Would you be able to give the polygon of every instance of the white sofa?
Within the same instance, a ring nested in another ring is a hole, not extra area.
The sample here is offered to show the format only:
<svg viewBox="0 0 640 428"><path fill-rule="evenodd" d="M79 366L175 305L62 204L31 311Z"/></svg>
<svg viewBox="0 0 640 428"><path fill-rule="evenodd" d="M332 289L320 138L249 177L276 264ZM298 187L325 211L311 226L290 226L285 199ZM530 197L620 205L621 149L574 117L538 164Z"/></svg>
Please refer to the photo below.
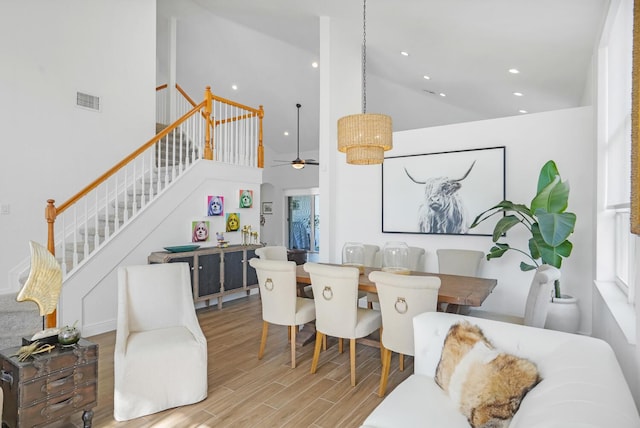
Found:
<svg viewBox="0 0 640 428"><path fill-rule="evenodd" d="M599 339L555 331L447 313L434 312L421 314L414 318L415 349L414 374L398 385L366 419L362 427L394 427L469 428L469 423L433 379L439 361L444 340L451 325L465 319L481 328L487 338L499 350L529 359L535 363L543 380L526 395L509 428L583 428L594 427L640 428L640 418L629 389L612 349L607 343Z"/></svg>

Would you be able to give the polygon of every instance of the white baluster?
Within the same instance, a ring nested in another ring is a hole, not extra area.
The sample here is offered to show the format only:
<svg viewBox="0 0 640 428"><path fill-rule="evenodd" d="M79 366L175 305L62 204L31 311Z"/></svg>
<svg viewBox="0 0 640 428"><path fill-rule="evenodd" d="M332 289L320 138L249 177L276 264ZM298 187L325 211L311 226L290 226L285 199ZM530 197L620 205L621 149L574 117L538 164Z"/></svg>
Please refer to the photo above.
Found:
<svg viewBox="0 0 640 428"><path fill-rule="evenodd" d="M77 251L77 230L78 226L77 215L77 205L74 205L73 208L74 215L73 226L73 243L74 249L73 254L72 269L73 269L77 266L78 262Z"/></svg>
<svg viewBox="0 0 640 428"><path fill-rule="evenodd" d="M61 244L62 252L61 264L63 275L65 277L68 269L66 259L66 229L65 225L66 221L66 215L64 212L61 219L62 225L61 233L57 234L61 237L62 246Z"/></svg>
<svg viewBox="0 0 640 428"><path fill-rule="evenodd" d="M105 242L109 239L110 235L110 230L109 223L110 225L109 216L109 206L110 202L109 189L109 181L111 180L106 180L105 183L105 195L104 199L105 209L105 230L104 234L105 238Z"/></svg>
<svg viewBox="0 0 640 428"><path fill-rule="evenodd" d="M83 249L84 257L85 261L89 254L89 249L88 238L89 232L88 225L89 227L88 214L88 202L86 198L83 199L84 207L84 244ZM96 232L97 234L97 229Z"/></svg>
<svg viewBox="0 0 640 428"><path fill-rule="evenodd" d="M99 193L98 188L94 191L94 208L95 228L96 232L94 236L94 251L98 250L99 244L99 220L98 195Z"/></svg>

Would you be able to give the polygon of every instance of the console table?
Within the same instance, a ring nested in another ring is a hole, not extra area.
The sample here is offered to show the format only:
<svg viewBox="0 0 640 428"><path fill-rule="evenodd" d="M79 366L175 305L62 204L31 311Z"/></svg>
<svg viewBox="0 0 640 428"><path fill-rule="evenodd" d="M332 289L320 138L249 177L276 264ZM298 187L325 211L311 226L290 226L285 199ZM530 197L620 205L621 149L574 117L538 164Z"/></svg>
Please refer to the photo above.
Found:
<svg viewBox="0 0 640 428"><path fill-rule="evenodd" d="M204 247L191 251L174 253L166 251L152 252L148 257L149 264L158 263L185 262L189 264L192 273L191 279L194 301L205 301L208 307L211 299L217 298L218 309L222 307L223 296L244 291L249 294L250 290L258 287L257 275L254 268L250 267L248 261L256 256L254 251L262 245L231 245L227 247Z"/></svg>
<svg viewBox="0 0 640 428"><path fill-rule="evenodd" d="M2 425L11 428L43 427L81 411L84 428L91 428L93 413L92 409L97 403L98 361L98 345L82 338L76 345L65 347L58 345L51 351L29 357L26 361L20 362L16 356L20 348L19 346L0 351L0 381L4 396L2 419Z"/></svg>

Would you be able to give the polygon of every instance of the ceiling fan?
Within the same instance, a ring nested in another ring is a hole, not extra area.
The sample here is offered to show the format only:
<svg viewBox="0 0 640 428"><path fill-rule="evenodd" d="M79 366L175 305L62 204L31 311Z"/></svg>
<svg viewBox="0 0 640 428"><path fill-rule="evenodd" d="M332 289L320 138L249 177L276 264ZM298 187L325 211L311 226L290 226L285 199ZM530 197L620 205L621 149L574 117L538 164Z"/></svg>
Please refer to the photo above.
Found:
<svg viewBox="0 0 640 428"><path fill-rule="evenodd" d="M305 167L305 165L320 165L315 159L301 159L300 156L299 138L300 128L299 124L300 120L300 112L301 104L296 104L297 110L297 154L296 158L292 161L278 160L274 160L277 162L287 162L283 165L289 164L295 169L301 169Z"/></svg>

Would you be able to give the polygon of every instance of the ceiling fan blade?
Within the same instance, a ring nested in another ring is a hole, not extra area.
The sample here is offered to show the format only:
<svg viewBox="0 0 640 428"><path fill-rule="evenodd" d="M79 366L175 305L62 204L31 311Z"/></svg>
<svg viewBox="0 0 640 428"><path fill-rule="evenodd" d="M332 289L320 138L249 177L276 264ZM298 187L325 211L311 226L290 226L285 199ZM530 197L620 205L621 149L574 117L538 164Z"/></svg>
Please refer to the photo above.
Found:
<svg viewBox="0 0 640 428"><path fill-rule="evenodd" d="M319 162L309 161L310 160L305 160L305 165L312 165L319 166Z"/></svg>

